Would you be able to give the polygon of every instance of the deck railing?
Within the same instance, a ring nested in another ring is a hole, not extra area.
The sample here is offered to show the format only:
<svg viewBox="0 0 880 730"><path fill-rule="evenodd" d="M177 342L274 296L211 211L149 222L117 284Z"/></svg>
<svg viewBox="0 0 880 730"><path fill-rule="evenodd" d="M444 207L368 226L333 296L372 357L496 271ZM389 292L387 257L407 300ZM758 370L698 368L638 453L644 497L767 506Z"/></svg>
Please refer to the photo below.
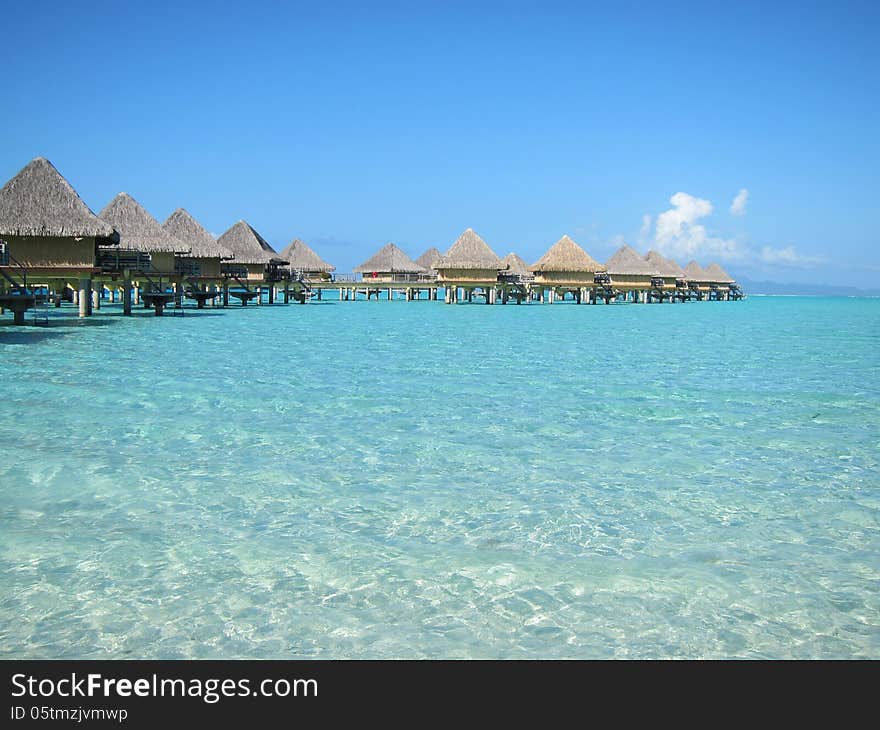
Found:
<svg viewBox="0 0 880 730"><path fill-rule="evenodd" d="M182 276L201 276L201 262L185 259L175 259L175 274Z"/></svg>
<svg viewBox="0 0 880 730"><path fill-rule="evenodd" d="M365 285L373 285L382 286L400 284L430 284L436 281L436 277L430 274L416 273L390 272L393 278L387 279L388 272L381 272L380 276L374 277L370 274L358 274L354 273L336 274L331 277L331 281L335 283L357 283Z"/></svg>
<svg viewBox="0 0 880 730"><path fill-rule="evenodd" d="M151 254L137 251L133 251L121 250L115 247L111 249L99 249L96 262L97 266L103 269L111 271L121 271L125 269L138 272L149 272L153 270Z"/></svg>

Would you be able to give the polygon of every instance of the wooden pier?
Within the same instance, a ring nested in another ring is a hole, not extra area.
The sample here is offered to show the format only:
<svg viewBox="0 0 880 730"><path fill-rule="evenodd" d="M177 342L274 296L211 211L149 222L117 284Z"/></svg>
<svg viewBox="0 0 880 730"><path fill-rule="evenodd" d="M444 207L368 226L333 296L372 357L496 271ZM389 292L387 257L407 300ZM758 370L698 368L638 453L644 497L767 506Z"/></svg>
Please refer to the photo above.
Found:
<svg viewBox="0 0 880 730"><path fill-rule="evenodd" d="M717 263L703 268L692 260L685 269L655 252L643 256L623 245L605 265L598 262L565 234L532 266L513 253L501 260L473 229L467 228L444 255L432 247L415 261L393 243L386 244L350 274L334 275L335 268L297 238L280 254L249 224L240 220L216 240L181 207L161 224L129 194L120 193L96 216L48 160L36 157L0 190L0 314L9 309L16 325L26 324L25 312L40 309L34 320L49 323L48 303L60 310L63 301L72 302L80 318L90 317L106 303L122 302L122 315L131 316L135 307L152 308L158 317L169 307L176 315L184 312L184 299L195 300L195 309L230 306L230 298L244 306L336 301L442 301L448 304L552 304L570 301L576 304L649 303L740 300L745 296L737 284Z"/></svg>

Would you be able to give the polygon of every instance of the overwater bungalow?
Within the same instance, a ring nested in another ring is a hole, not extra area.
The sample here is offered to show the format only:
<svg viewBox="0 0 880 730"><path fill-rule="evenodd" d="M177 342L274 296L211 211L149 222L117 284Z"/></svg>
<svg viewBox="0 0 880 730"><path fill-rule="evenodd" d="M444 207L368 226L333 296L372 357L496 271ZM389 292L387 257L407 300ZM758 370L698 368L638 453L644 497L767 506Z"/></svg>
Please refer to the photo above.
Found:
<svg viewBox="0 0 880 730"><path fill-rule="evenodd" d="M534 272L524 259L514 252L510 252L501 260L504 268L500 271L499 278L503 280L507 280L525 283L531 283L535 277Z"/></svg>
<svg viewBox="0 0 880 730"><path fill-rule="evenodd" d="M691 260L686 266L684 270L688 286L690 297L699 300L708 299L712 290L710 285L712 282L712 278L695 260Z"/></svg>
<svg viewBox="0 0 880 730"><path fill-rule="evenodd" d="M366 294L368 299L374 296L379 299L380 287L387 287L387 295L389 300L393 298L394 284L402 284L406 300L419 297L419 290L411 285L425 280L429 272L414 261L403 251L393 243L388 243L366 261L353 269L353 273L361 275L362 281L366 286Z"/></svg>
<svg viewBox="0 0 880 730"><path fill-rule="evenodd" d="M604 271L604 267L594 259L580 246L567 235L563 235L531 268L535 275L533 289L538 289L540 301L553 303L557 296L564 298L566 293L572 293L578 303L587 302L597 273Z"/></svg>
<svg viewBox="0 0 880 730"><path fill-rule="evenodd" d="M652 280L660 275L657 266L647 261L631 247L623 244L609 259L605 264L606 275L602 277L597 277L596 283L603 287L603 291L598 294L607 301L622 295L626 299L631 297L633 301L646 303L648 299L648 294L652 287Z"/></svg>
<svg viewBox="0 0 880 730"><path fill-rule="evenodd" d="M671 302L678 300L684 301L687 293L687 284L685 272L674 260L667 258L655 250L651 250L645 256L645 261L653 267L657 272L652 281L652 287L649 293L649 300L654 300L662 302L667 300Z"/></svg>
<svg viewBox="0 0 880 730"><path fill-rule="evenodd" d="M492 304L495 302L499 271L505 268L501 260L473 229L467 228L445 254L436 263L438 274L438 283L445 285L446 303L456 303L461 298L471 301L475 293L485 297L486 303Z"/></svg>
<svg viewBox="0 0 880 730"><path fill-rule="evenodd" d="M161 315L164 307L171 299L166 289L169 285L177 289L180 277L176 275L174 263L176 257L190 251L189 246L168 233L146 209L127 193L120 193L101 210L100 216L119 231L119 246L100 247L98 253L100 265L104 270L106 283L111 288L120 281L125 299L126 271L130 277L135 289L134 295L136 303L139 297L144 300L144 305L155 307L157 315Z"/></svg>
<svg viewBox="0 0 880 730"><path fill-rule="evenodd" d="M243 220L239 220L218 238L218 243L231 252L234 258L230 263L222 264L223 271L232 274L237 278L252 281L263 281L270 262L283 260L271 245L251 226Z"/></svg>
<svg viewBox="0 0 880 730"><path fill-rule="evenodd" d="M0 189L0 264L1 307L11 309L17 324L24 324L24 312L38 301L32 290L36 285L45 286L54 298L56 306L60 306L62 291L72 284L81 317L91 314L93 303L92 280L102 272L96 259L99 245L117 243L120 237L112 225L95 214L82 200L70 184L46 158L36 157Z"/></svg>
<svg viewBox="0 0 880 730"><path fill-rule="evenodd" d="M120 234L119 246L99 248L99 260L104 271L106 284L112 288L117 283L121 285L124 303L124 313L130 313L128 288L133 285L135 303L140 297L144 302L144 306L153 306L157 316L162 315L165 305L174 298L179 306L183 293L179 276L175 273L175 257L190 251L189 247L165 230L152 215L131 196L124 192L119 194L101 211L100 216L112 225ZM167 291L168 286L173 288L172 292Z"/></svg>
<svg viewBox="0 0 880 730"><path fill-rule="evenodd" d="M312 249L300 239L296 238L281 252L280 258L287 261L289 269L294 278L304 280L308 282L323 281L329 280L331 274L336 268L325 261Z"/></svg>
<svg viewBox="0 0 880 730"><path fill-rule="evenodd" d="M175 272L188 279L201 280L206 284L216 283L222 280L222 262L234 260L234 254L222 245L183 208L178 208L161 224L164 230L187 247L189 252L175 255Z"/></svg>
<svg viewBox="0 0 880 730"><path fill-rule="evenodd" d="M427 273L426 269L411 259L406 253L393 243L388 243L366 261L353 269L353 272L361 274L364 281L368 283L411 282L418 281L421 276Z"/></svg>
<svg viewBox="0 0 880 730"><path fill-rule="evenodd" d="M503 268L499 271L498 280L501 285L500 289L502 303L506 303L510 297L514 298L518 305L527 300L531 290L531 285L534 280L534 273L524 259L512 251L502 259Z"/></svg>
<svg viewBox="0 0 880 730"><path fill-rule="evenodd" d="M735 281L718 263L712 262L704 270L705 274L711 278L710 285L710 297L717 300L724 300L737 299L741 298L742 293Z"/></svg>
<svg viewBox="0 0 880 730"><path fill-rule="evenodd" d="M241 290L228 291L245 305L252 299L258 297L262 300L262 285L267 282L273 284L269 289L270 295L270 304L274 301L274 283L281 280L285 276L280 269L288 264L261 235L245 221L240 220L219 237L218 243L232 252L234 259L222 265L222 272L241 286Z"/></svg>
<svg viewBox="0 0 880 730"><path fill-rule="evenodd" d="M430 248L415 260L417 264L426 270L426 274L424 278L433 280L437 278L438 273L436 267L437 261L442 257L442 253L435 247Z"/></svg>

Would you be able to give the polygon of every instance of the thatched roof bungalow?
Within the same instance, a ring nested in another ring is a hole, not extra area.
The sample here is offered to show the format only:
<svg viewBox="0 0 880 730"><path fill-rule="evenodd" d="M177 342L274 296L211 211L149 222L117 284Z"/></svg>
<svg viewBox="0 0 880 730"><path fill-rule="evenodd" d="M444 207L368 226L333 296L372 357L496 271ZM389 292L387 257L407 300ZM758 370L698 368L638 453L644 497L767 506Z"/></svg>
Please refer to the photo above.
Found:
<svg viewBox="0 0 880 730"><path fill-rule="evenodd" d="M733 277L717 263L712 263L705 268L705 273L712 277L714 285L716 285L721 298L738 300L743 298L744 295L742 289Z"/></svg>
<svg viewBox="0 0 880 730"><path fill-rule="evenodd" d="M724 285L735 283L735 281L719 264L714 262L705 267L704 272L710 278L713 283Z"/></svg>
<svg viewBox="0 0 880 730"><path fill-rule="evenodd" d="M497 283L499 270L506 268L501 260L473 229L467 228L445 254L435 264L440 282L455 282L465 285L489 285Z"/></svg>
<svg viewBox="0 0 880 730"><path fill-rule="evenodd" d="M428 273L427 270L414 261L403 251L393 243L388 243L369 259L353 269L353 273L362 273L364 281L374 282L413 281Z"/></svg>
<svg viewBox="0 0 880 730"><path fill-rule="evenodd" d="M119 194L99 213L102 218L112 224L119 233L120 239L118 250L104 256L107 266L114 269L129 268L139 271L148 271L171 275L175 272L175 254L189 253L189 247L165 230L152 215L131 196L124 192ZM115 264L111 261L115 255L118 257Z"/></svg>
<svg viewBox="0 0 880 730"><path fill-rule="evenodd" d="M513 282L531 281L535 278L531 267L527 264L525 260L515 253L511 252L502 259L503 269L500 273L501 278Z"/></svg>
<svg viewBox="0 0 880 730"><path fill-rule="evenodd" d="M243 220L239 220L218 238L218 243L233 253L234 260L222 265L223 271L234 273L238 278L262 281L270 264L275 262L279 263L285 261L274 249L256 230Z"/></svg>
<svg viewBox="0 0 880 730"><path fill-rule="evenodd" d="M689 289L696 292L699 292L700 296L707 294L712 291L712 278L695 260L691 260L684 269Z"/></svg>
<svg viewBox="0 0 880 730"><path fill-rule="evenodd" d="M731 291L738 291L739 289L734 280L718 263L713 262L703 269L704 273L709 280L709 290L713 292L712 296L717 299L727 299Z"/></svg>
<svg viewBox="0 0 880 730"><path fill-rule="evenodd" d="M435 279L437 275L436 262L442 257L442 253L435 247L430 248L415 260L415 263L422 267Z"/></svg>
<svg viewBox="0 0 880 730"><path fill-rule="evenodd" d="M665 257L655 250L651 250L644 256L645 260L656 272L655 276L663 279L663 288L675 289L679 282L686 282L686 276L683 269L673 260Z"/></svg>
<svg viewBox="0 0 880 730"><path fill-rule="evenodd" d="M186 276L216 279L221 278L221 261L233 259L233 254L221 244L183 208L177 208L162 225L163 229L178 240L189 249L189 253L176 256L175 268L178 273Z"/></svg>
<svg viewBox="0 0 880 730"><path fill-rule="evenodd" d="M605 265L611 285L618 291L645 291L651 288L652 279L660 274L657 265L647 261L631 247L623 244L608 260Z"/></svg>
<svg viewBox="0 0 880 730"><path fill-rule="evenodd" d="M118 233L110 223L97 216L83 201L70 184L46 158L36 157L0 189L0 237L6 242L9 256L32 270L36 269L42 273L63 273L72 277L96 273L97 245L119 242Z"/></svg>
<svg viewBox="0 0 880 730"><path fill-rule="evenodd" d="M707 283L712 279L706 272L695 260L691 260L686 266L684 270L686 278L690 281L703 283Z"/></svg>
<svg viewBox="0 0 880 730"><path fill-rule="evenodd" d="M555 286L580 288L593 285L595 274L604 270L603 266L593 258L580 246L567 235L563 235L531 268L535 274L535 285Z"/></svg>
<svg viewBox="0 0 880 730"><path fill-rule="evenodd" d="M336 268L319 257L316 252L300 239L296 238L281 252L280 257L288 262L290 270L305 279L329 279L331 273Z"/></svg>

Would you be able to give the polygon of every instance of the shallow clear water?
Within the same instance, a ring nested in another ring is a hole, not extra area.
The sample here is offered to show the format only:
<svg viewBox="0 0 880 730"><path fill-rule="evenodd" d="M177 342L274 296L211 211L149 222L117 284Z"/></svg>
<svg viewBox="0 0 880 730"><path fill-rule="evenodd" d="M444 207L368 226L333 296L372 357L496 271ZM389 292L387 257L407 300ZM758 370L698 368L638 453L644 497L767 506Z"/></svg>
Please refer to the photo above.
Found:
<svg viewBox="0 0 880 730"><path fill-rule="evenodd" d="M880 300L751 297L746 302L640 306L451 306L430 302L321 303L195 312L184 318L123 317L111 306L85 325L19 329L0 325L0 657L290 658L305 657L880 657Z"/></svg>

